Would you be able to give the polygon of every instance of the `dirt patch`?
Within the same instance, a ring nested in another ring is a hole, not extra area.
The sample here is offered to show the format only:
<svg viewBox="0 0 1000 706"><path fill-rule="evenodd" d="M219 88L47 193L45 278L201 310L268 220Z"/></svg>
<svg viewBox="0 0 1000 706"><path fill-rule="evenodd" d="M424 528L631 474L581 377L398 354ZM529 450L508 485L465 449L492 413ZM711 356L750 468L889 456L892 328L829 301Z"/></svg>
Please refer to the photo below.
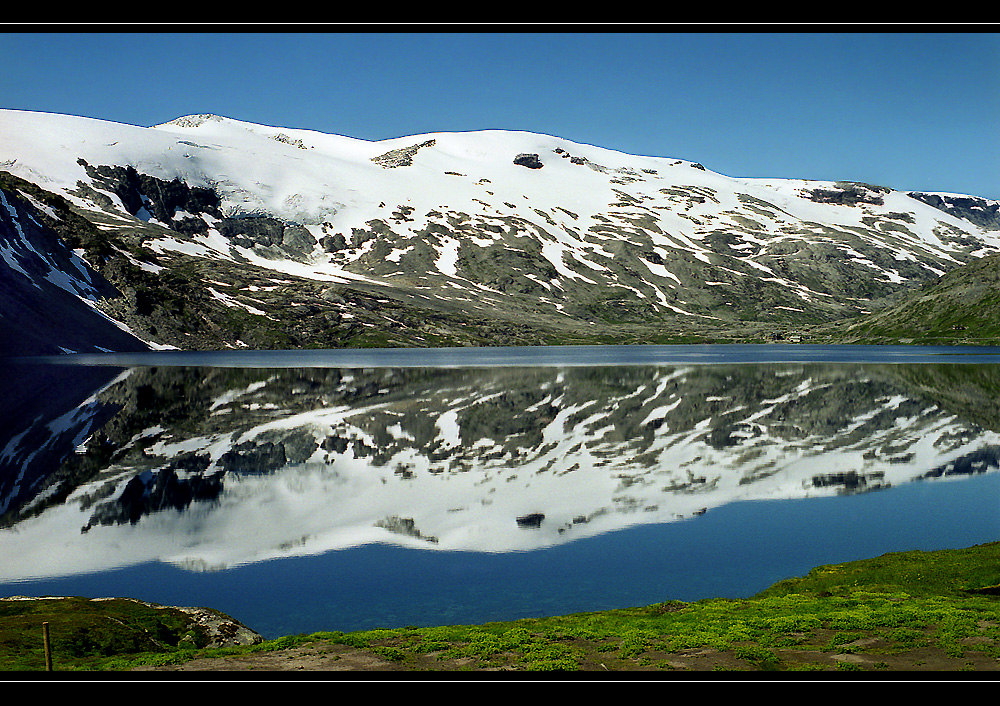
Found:
<svg viewBox="0 0 1000 706"><path fill-rule="evenodd" d="M212 658L198 658L181 664L153 667L138 667L131 671L231 671L235 672L256 671L400 671L406 668L372 653L343 645L324 643L314 644L281 650Z"/></svg>
<svg viewBox="0 0 1000 706"><path fill-rule="evenodd" d="M666 652L651 650L637 657L621 658L614 653L602 652L594 644L584 649L578 663L582 672L640 671L644 672L797 671L923 672L1000 671L1000 661L983 652L971 649L959 657L951 656L936 648L922 648L896 654L882 654L877 643L865 640L843 646L846 651L824 651L800 649L774 649L775 662L762 662L740 657L736 651L705 648ZM461 671L484 672L518 670L516 662L493 661L485 663L475 659L444 657L441 653L409 654L401 661L390 660L370 651L336 643L319 641L306 645L287 649L211 658L198 658L182 664L156 667L139 667L133 670L139 672L183 671L206 672L368 672Z"/></svg>

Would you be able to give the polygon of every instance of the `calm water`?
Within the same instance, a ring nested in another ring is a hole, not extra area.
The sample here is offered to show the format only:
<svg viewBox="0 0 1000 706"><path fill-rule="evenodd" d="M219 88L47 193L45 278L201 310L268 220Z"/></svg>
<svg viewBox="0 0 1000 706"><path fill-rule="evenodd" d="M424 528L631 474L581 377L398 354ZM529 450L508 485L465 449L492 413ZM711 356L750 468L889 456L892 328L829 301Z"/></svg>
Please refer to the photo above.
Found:
<svg viewBox="0 0 1000 706"><path fill-rule="evenodd" d="M830 346L639 346L601 347L70 356L10 364L0 386L4 401L0 425L0 595L125 595L168 605L212 605L269 637L300 632L489 621L719 596L743 597L816 566L902 550L959 547L1000 539L1000 352L996 349Z"/></svg>

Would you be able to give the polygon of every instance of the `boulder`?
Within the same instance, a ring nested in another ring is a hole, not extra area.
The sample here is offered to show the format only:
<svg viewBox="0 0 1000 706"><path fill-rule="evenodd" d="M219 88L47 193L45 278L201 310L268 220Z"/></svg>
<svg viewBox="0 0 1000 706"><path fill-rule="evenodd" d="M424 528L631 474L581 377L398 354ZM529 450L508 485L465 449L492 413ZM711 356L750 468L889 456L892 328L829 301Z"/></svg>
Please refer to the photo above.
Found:
<svg viewBox="0 0 1000 706"><path fill-rule="evenodd" d="M516 521L518 526L524 528L532 528L536 529L540 527L545 517L544 513L531 513L527 515L518 517L517 516Z"/></svg>
<svg viewBox="0 0 1000 706"><path fill-rule="evenodd" d="M516 165L522 166L533 169L537 169L544 166L540 159L538 154L532 153L521 153L516 156L513 161Z"/></svg>

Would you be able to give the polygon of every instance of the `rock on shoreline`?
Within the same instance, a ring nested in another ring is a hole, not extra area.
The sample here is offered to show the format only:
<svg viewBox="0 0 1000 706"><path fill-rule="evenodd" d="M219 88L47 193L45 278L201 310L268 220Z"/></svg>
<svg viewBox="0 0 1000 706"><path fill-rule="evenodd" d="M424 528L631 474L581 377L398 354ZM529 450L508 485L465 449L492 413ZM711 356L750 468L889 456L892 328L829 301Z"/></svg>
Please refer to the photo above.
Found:
<svg viewBox="0 0 1000 706"><path fill-rule="evenodd" d="M166 606L125 597L101 597L86 599L92 602L111 601L109 600L128 601L154 609L170 609L184 612L189 615L192 622L203 630L208 641L205 647L229 647L258 644L264 641L263 636L234 619L214 609L199 607ZM0 601L39 600L64 600L71 597L55 596L32 597L26 596L12 596L10 597L0 597Z"/></svg>

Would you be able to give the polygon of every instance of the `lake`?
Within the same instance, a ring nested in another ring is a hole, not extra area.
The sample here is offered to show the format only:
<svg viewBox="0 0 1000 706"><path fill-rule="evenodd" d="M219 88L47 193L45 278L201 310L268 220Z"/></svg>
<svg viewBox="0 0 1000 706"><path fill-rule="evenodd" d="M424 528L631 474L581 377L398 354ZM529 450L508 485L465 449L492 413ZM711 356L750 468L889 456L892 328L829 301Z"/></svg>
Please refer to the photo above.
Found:
<svg viewBox="0 0 1000 706"><path fill-rule="evenodd" d="M168 605L216 607L268 637L304 632L484 622L714 597L744 597L818 565L913 549L957 548L1000 539L1000 349L900 346L690 345L242 352L76 355L8 361L0 389L0 595L126 596Z"/></svg>

